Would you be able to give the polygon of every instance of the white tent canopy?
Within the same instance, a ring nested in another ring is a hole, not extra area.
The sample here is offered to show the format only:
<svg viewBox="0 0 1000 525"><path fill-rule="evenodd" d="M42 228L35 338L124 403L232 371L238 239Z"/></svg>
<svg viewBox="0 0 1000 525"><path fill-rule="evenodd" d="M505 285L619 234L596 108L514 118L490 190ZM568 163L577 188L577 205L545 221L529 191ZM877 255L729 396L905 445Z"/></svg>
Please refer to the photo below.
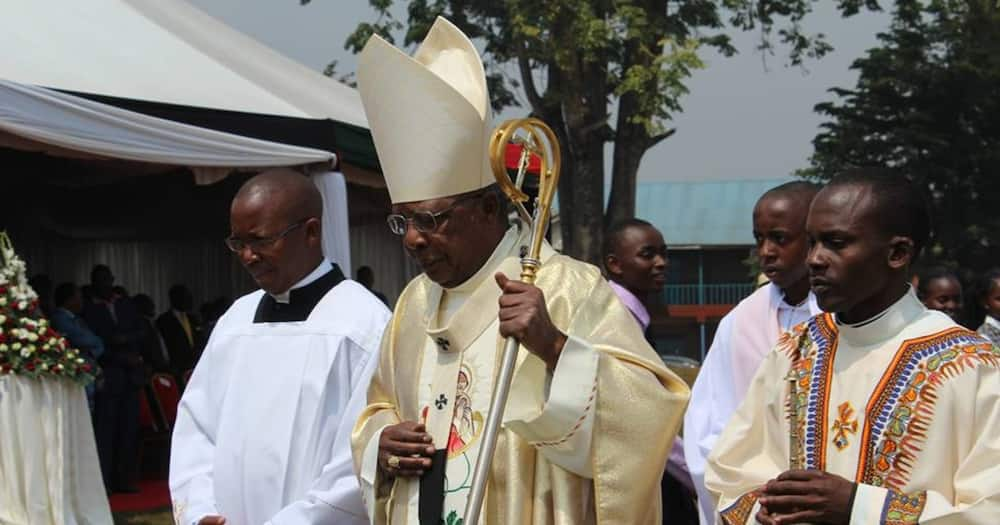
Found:
<svg viewBox="0 0 1000 525"><path fill-rule="evenodd" d="M393 297L414 271L380 218L384 187L358 91L293 61L206 14L182 0L52 0L48 2L4 1L0 22L0 138L0 154L14 150L41 153L51 157L84 159L78 166L95 177L107 166L109 180L125 176L172 172L179 165L190 169L201 184L219 179L235 169L253 170L270 166L296 166L309 173L320 189L329 215L324 218L324 249L350 273L353 264L374 264L377 281ZM34 258L39 269L80 281L82 274L68 275L86 262L117 262L128 281L152 292L164 285L177 268L208 268L208 262L176 261L177 267L150 257L165 250L179 258L196 256L173 241L143 241L118 232L105 243L94 243L96 229L68 232L70 221L44 222L46 238L59 240L49 250L40 238ZM227 286L206 278L224 274L213 270L195 278L207 295L223 292ZM60 172L60 184L87 183L72 166ZM353 185L350 236L348 232L347 187L341 174L330 171L335 165ZM209 240L206 250L216 250L218 241ZM68 254L79 259L75 266L65 260Z"/></svg>
<svg viewBox="0 0 1000 525"><path fill-rule="evenodd" d="M280 166L319 165L312 177L324 198L325 210L323 220L324 250L329 257L350 272L351 267L348 228L346 185L342 174L331 172L336 157L330 152L254 139L157 118L52 90L0 80L0 146L61 156L130 160L167 166L191 167L198 183L210 183L224 177L234 168L262 168Z"/></svg>
<svg viewBox="0 0 1000 525"><path fill-rule="evenodd" d="M367 124L357 91L309 69L215 19L182 0L54 0L50 2L4 2L0 24L0 96L0 146L61 156L108 158L191 168L198 183L214 182L234 169L309 165L328 205L338 216L324 218L327 253L350 271L345 185L342 174L329 174L337 159L330 151L269 141L187 125L79 97L67 92L180 106L300 119L324 119L366 130Z"/></svg>
<svg viewBox="0 0 1000 525"><path fill-rule="evenodd" d="M0 32L0 79L63 90L180 105L301 118L330 119L355 126L368 128L357 91L307 68L213 18L182 0L53 0L42 2L11 1L3 2Z"/></svg>
<svg viewBox="0 0 1000 525"><path fill-rule="evenodd" d="M335 156L330 152L254 139L156 118L52 90L0 80L0 130L43 144L102 157L190 167L217 167L221 168L287 166L320 163L332 164ZM0 145L4 137L0 133Z"/></svg>

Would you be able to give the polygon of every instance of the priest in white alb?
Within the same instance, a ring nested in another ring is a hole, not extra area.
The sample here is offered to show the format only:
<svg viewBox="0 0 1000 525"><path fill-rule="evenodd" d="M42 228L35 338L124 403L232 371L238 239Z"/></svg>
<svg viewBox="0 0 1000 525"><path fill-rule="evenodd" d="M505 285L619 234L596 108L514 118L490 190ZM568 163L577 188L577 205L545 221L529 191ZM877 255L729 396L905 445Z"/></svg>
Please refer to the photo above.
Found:
<svg viewBox="0 0 1000 525"><path fill-rule="evenodd" d="M810 288L806 260L809 244L805 227L810 204L819 187L807 181L793 181L768 190L755 204L752 221L758 259L762 272L770 281L741 302L720 321L712 343L692 388L691 400L684 419L684 454L699 501L700 523L710 525L716 523L713 501L703 485L707 457L731 417L744 398L759 365L782 337L794 327L820 312Z"/></svg>
<svg viewBox="0 0 1000 525"><path fill-rule="evenodd" d="M514 336L522 344L487 487L482 524L660 524L659 486L663 465L680 422L688 393L687 386L664 366L597 268L557 254L546 243L541 254L542 265L534 287L517 281L520 256L529 236L526 228L508 222L506 201L493 182L486 153L490 134L489 102L483 66L471 41L449 22L439 17L412 58L375 36L369 41L359 59L359 87L393 205L388 224L423 271L402 293L385 336L366 406L353 435L354 456L372 523L461 525L505 336Z"/></svg>
<svg viewBox="0 0 1000 525"><path fill-rule="evenodd" d="M1000 349L975 333L960 326L944 314L924 308L909 286L908 267L929 239L929 212L915 184L881 171L869 169L852 171L835 179L814 198L806 223L811 245L808 260L812 289L824 313L795 328L762 363L742 404L726 427L708 460L706 486L715 499L722 524L905 524L946 525L998 523L1000 506Z"/></svg>
<svg viewBox="0 0 1000 525"><path fill-rule="evenodd" d="M350 442L351 428L365 404L365 392L378 360L378 347L390 314L383 303L358 283L346 279L337 265L323 257L321 241L322 197L306 176L289 170L270 170L249 180L234 198L231 209L231 234L226 243L262 289L238 299L217 323L182 398L173 435L170 468L170 488L177 525L325 524L336 525L365 523L367 519L351 461Z"/></svg>

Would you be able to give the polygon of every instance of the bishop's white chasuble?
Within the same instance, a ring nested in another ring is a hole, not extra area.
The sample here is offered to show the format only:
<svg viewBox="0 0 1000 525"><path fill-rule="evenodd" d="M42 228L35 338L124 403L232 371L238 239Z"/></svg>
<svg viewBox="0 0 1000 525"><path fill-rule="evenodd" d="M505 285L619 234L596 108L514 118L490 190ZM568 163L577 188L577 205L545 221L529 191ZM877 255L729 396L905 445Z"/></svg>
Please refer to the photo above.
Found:
<svg viewBox="0 0 1000 525"><path fill-rule="evenodd" d="M792 466L826 471L858 483L851 514L851 524L998 524L1000 503L1000 350L973 332L958 326L942 313L927 310L911 292L873 320L853 326L839 324L831 314L818 315L783 337L761 366L744 401L731 420L708 459L706 486L716 499L722 524L756 523L758 488ZM798 439L793 443L790 437L791 425L796 424Z"/></svg>
<svg viewBox="0 0 1000 525"><path fill-rule="evenodd" d="M630 313L621 305L596 268L559 255L546 245L537 284L543 290L553 323L569 336L554 372L550 374L540 359L521 348L488 485L481 523L504 525L614 523L660 524L659 480L689 392L682 381L666 369L645 341ZM503 343L498 332L498 300L501 293L492 276L499 270L514 279L520 272L518 253L527 239L512 227L481 271L460 286L445 290L420 275L403 292L383 342L379 365L369 390L368 405L355 428L353 442L355 461L372 523L419 524L423 498L443 498L436 524L461 525ZM421 490L421 480L388 477L377 468L378 439L385 426L411 420L425 422L436 447L446 453L445 479L441 495Z"/></svg>

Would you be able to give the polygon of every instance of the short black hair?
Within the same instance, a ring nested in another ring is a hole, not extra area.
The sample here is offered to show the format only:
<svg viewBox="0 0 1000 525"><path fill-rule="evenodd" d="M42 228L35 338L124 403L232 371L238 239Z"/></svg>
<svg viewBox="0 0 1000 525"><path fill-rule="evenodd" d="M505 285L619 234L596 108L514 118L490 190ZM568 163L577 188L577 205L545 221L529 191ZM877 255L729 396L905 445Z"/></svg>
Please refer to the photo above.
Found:
<svg viewBox="0 0 1000 525"><path fill-rule="evenodd" d="M907 178L883 168L866 167L850 169L838 175L828 184L828 188L840 186L865 186L871 189L876 205L875 215L879 219L873 223L887 236L904 236L910 238L914 245L914 261L918 259L930 238L931 232L930 208L924 194L919 187Z"/></svg>
<svg viewBox="0 0 1000 525"><path fill-rule="evenodd" d="M993 286L995 281L1000 280L1000 267L995 267L986 271L978 280L975 292L978 299L981 300L985 299L989 294Z"/></svg>
<svg viewBox="0 0 1000 525"><path fill-rule="evenodd" d="M152 298L146 294L140 293L131 298L132 303L138 312L142 315L155 315L155 304Z"/></svg>
<svg viewBox="0 0 1000 525"><path fill-rule="evenodd" d="M186 286L182 284L175 284L168 290L168 295L171 307L177 306L179 303L183 302L186 297L185 296L190 294L190 292Z"/></svg>
<svg viewBox="0 0 1000 525"><path fill-rule="evenodd" d="M960 283L959 279L956 273L946 267L938 265L929 267L918 273L917 296L922 300L927 297L927 288L932 281L939 279L950 279Z"/></svg>
<svg viewBox="0 0 1000 525"><path fill-rule="evenodd" d="M807 206L823 186L813 182L801 180L795 180L787 182L766 191L757 201L759 203L769 198L780 197L802 198Z"/></svg>
<svg viewBox="0 0 1000 525"><path fill-rule="evenodd" d="M92 268L90 276L92 283L96 281L97 277L100 273L105 273L112 274L111 270L109 266L105 264L97 264Z"/></svg>
<svg viewBox="0 0 1000 525"><path fill-rule="evenodd" d="M69 298L76 294L78 288L76 284L72 282L63 282L56 287L54 291L54 299L56 307L65 305Z"/></svg>
<svg viewBox="0 0 1000 525"><path fill-rule="evenodd" d="M613 255L620 244L624 232L630 228L637 227L646 227L655 228L650 222L637 218L633 217L616 222L609 228L605 231L603 243L603 256Z"/></svg>

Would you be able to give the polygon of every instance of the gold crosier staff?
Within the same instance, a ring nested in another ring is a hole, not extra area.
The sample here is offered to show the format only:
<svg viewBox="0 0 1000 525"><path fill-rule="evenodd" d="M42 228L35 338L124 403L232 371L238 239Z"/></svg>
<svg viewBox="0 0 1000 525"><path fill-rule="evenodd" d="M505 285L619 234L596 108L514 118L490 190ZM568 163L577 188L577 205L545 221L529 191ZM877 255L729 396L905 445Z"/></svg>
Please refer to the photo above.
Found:
<svg viewBox="0 0 1000 525"><path fill-rule="evenodd" d="M532 118L506 120L494 131L489 147L491 167L498 184L514 205L523 222L531 227L529 250L521 259L521 282L532 284L541 265L540 252L550 219L550 208L557 186L561 164L560 149L554 132L541 120ZM488 478L519 348L519 341L513 337L507 337L499 371L492 397L474 473L469 497L463 520L464 525L478 525ZM521 189L531 158L532 153L541 159L539 188L532 218L523 204L530 198ZM519 144L522 148L516 182L511 180L506 168L506 150L509 143Z"/></svg>

